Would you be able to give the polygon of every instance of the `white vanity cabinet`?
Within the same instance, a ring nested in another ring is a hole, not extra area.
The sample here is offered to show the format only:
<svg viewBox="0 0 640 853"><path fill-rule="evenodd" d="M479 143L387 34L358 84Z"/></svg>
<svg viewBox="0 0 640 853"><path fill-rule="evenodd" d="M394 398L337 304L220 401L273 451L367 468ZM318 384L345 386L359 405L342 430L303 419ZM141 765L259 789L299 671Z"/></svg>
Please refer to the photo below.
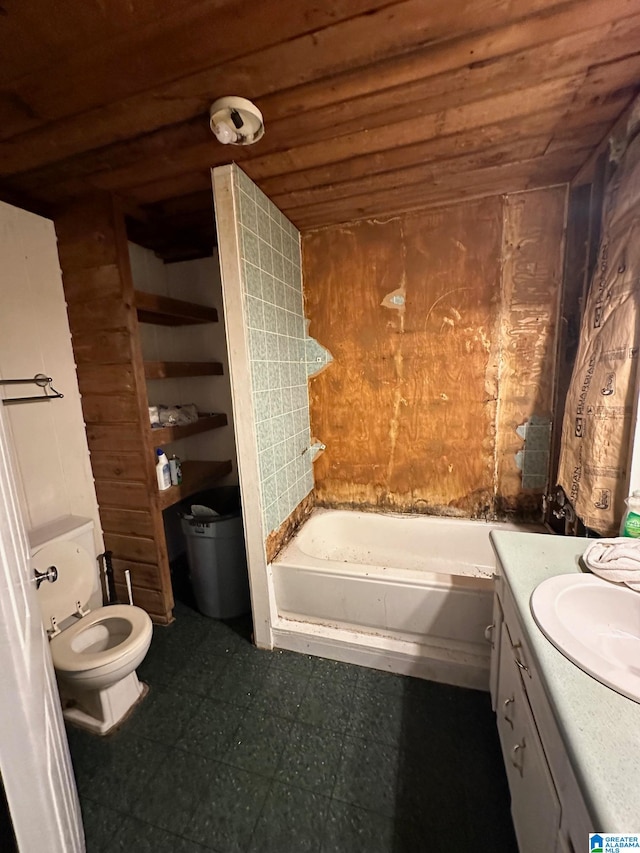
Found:
<svg viewBox="0 0 640 853"><path fill-rule="evenodd" d="M491 692L511 796L511 810L520 853L569 853L585 849L591 824L573 773L532 655L530 651L507 583L501 575L497 575L492 629Z"/></svg>

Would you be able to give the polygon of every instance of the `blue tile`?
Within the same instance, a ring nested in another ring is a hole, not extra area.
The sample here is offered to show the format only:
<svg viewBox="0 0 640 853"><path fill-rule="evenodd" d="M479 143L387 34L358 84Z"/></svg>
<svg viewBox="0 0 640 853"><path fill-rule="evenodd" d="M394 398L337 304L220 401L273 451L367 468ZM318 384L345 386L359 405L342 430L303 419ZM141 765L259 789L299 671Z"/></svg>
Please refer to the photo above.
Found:
<svg viewBox="0 0 640 853"><path fill-rule="evenodd" d="M271 222L268 213L262 208L258 206L257 213L257 232L260 238L268 243L271 241Z"/></svg>
<svg viewBox="0 0 640 853"><path fill-rule="evenodd" d="M242 251L243 259L249 262L255 266L259 266L260 264L259 239L255 233L244 228L242 228Z"/></svg>
<svg viewBox="0 0 640 853"><path fill-rule="evenodd" d="M254 189L255 199L259 207L263 210L269 213L272 206L272 204L266 195L254 184Z"/></svg>
<svg viewBox="0 0 640 853"><path fill-rule="evenodd" d="M254 393L254 409L257 423L258 422L265 420L271 417L271 407L270 392L265 391L261 391Z"/></svg>
<svg viewBox="0 0 640 853"><path fill-rule="evenodd" d="M283 233L282 229L280 224L272 221L271 236L272 246L282 258Z"/></svg>
<svg viewBox="0 0 640 853"><path fill-rule="evenodd" d="M275 473L274 456L273 448L270 448L259 455L260 476L263 481L268 477L273 475Z"/></svg>
<svg viewBox="0 0 640 853"><path fill-rule="evenodd" d="M257 208L254 199L242 190L239 194L240 218L241 225L258 234L258 229Z"/></svg>
<svg viewBox="0 0 640 853"><path fill-rule="evenodd" d="M272 275L274 271L273 264L273 255L271 245L266 241L260 238L259 243L259 250L260 266L262 270Z"/></svg>
<svg viewBox="0 0 640 853"><path fill-rule="evenodd" d="M243 261L244 288L247 294L259 298L263 298L261 276L259 268L255 266L247 261Z"/></svg>
<svg viewBox="0 0 640 853"><path fill-rule="evenodd" d="M273 331L265 331L266 345L266 349L267 359L270 361L277 361L279 358L279 336Z"/></svg>
<svg viewBox="0 0 640 853"><path fill-rule="evenodd" d="M247 313L246 318L248 326L253 329L262 330L266 329L264 322L264 314L263 307L264 303L259 299L252 296L247 296Z"/></svg>
<svg viewBox="0 0 640 853"><path fill-rule="evenodd" d="M267 360L267 346L266 333L263 331L251 329L249 339L250 357L252 361L263 361Z"/></svg>
<svg viewBox="0 0 640 853"><path fill-rule="evenodd" d="M272 227L273 259L273 274L275 279L282 280L284 273L284 259L280 251L281 245L281 234L280 229ZM274 240L274 231L280 238L280 244L278 247L277 236Z"/></svg>
<svg viewBox="0 0 640 853"><path fill-rule="evenodd" d="M275 304L275 288L274 277L269 273L261 270L262 292L262 297L264 301L271 304Z"/></svg>
<svg viewBox="0 0 640 853"><path fill-rule="evenodd" d="M273 333L277 333L276 308L273 304L267 302L263 302L263 313L264 317L263 324L265 331Z"/></svg>
<svg viewBox="0 0 640 853"><path fill-rule="evenodd" d="M255 184L237 164L232 164L232 173L234 186L241 190L247 195L250 200L255 201L255 199L257 188Z"/></svg>

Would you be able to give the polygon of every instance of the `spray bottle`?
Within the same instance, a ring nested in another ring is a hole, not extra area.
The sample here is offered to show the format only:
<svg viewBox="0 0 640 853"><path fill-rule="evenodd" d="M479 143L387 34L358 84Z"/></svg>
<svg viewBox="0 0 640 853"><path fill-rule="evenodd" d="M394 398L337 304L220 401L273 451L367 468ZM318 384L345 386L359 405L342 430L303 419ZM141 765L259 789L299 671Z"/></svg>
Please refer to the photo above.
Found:
<svg viewBox="0 0 640 853"><path fill-rule="evenodd" d="M640 538L640 489L632 492L630 496L625 501L627 508L622 520L620 530L620 535L626 537Z"/></svg>

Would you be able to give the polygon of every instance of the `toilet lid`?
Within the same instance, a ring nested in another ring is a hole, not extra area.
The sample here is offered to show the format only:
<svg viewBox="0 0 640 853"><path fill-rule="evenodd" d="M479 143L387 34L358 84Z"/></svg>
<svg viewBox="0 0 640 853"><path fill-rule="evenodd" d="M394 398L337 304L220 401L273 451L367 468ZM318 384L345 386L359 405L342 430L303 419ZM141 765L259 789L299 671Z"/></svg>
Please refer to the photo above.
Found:
<svg viewBox="0 0 640 853"><path fill-rule="evenodd" d="M44 624L47 629L51 627L51 618L55 617L58 624L76 612L77 602L86 605L93 589L96 575L92 559L82 547L75 543L67 541L59 541L44 546L33 555L31 561L32 568L42 573L47 571L51 566L57 567L58 575L56 582L42 581L38 590L38 598Z"/></svg>

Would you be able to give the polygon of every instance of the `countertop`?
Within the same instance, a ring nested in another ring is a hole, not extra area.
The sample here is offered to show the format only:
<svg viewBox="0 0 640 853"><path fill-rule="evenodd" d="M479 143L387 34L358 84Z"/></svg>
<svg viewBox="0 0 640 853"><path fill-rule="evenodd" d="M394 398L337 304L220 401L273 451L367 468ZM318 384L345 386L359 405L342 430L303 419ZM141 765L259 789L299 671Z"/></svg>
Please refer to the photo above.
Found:
<svg viewBox="0 0 640 853"><path fill-rule="evenodd" d="M615 692L585 673L561 654L545 637L535 623L530 608L530 597L536 586L550 576L580 572L578 560L591 540L580 538L516 532L491 532L491 539L519 611L520 619L545 686L546 692L588 810L594 821L594 831L613 833L640 832L640 704Z"/></svg>

